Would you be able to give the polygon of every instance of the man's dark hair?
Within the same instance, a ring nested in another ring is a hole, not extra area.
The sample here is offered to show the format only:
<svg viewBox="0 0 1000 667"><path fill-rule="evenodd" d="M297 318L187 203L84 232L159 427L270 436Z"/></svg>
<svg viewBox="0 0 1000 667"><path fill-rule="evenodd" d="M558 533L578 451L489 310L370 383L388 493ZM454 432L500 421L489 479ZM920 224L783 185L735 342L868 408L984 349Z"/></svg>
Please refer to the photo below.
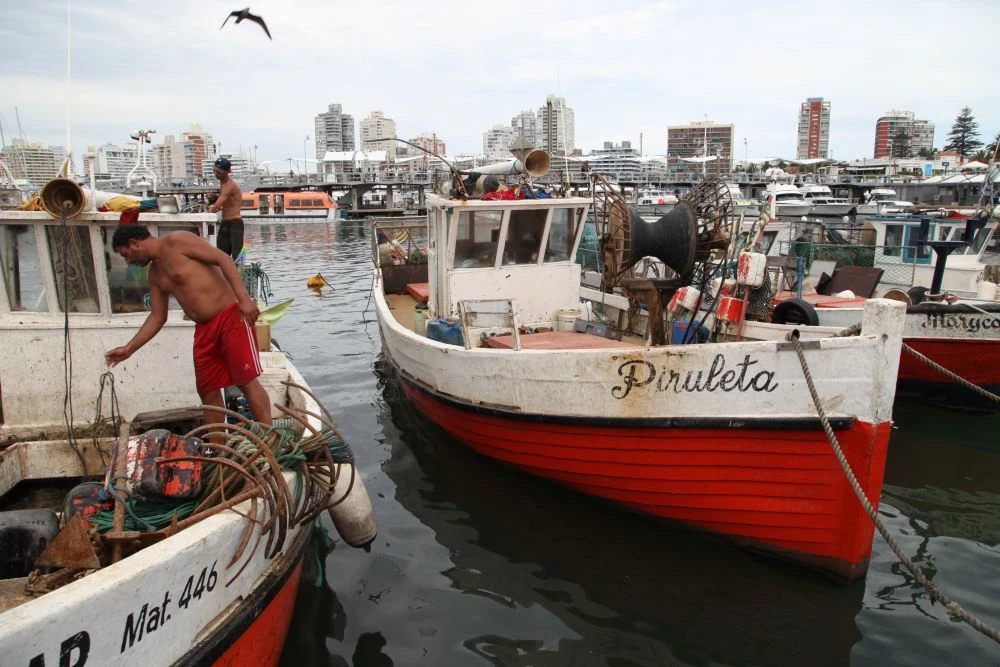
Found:
<svg viewBox="0 0 1000 667"><path fill-rule="evenodd" d="M126 225L119 225L116 229L112 238L112 249L118 250L118 248L127 247L131 240L141 241L151 237L149 230L144 225L136 224L130 224Z"/></svg>

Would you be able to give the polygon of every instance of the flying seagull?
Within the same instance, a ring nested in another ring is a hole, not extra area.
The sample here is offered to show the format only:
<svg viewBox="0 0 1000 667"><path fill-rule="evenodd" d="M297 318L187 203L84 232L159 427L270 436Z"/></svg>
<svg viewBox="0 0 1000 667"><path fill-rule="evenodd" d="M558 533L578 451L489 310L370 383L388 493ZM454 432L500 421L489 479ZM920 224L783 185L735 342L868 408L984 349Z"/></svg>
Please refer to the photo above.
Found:
<svg viewBox="0 0 1000 667"><path fill-rule="evenodd" d="M259 24L265 32L270 40L272 39L269 31L263 19L259 16L250 13L249 6L241 10L234 10L227 16L219 30L223 28L230 18L236 17L235 23L239 23L245 20L249 20Z"/></svg>

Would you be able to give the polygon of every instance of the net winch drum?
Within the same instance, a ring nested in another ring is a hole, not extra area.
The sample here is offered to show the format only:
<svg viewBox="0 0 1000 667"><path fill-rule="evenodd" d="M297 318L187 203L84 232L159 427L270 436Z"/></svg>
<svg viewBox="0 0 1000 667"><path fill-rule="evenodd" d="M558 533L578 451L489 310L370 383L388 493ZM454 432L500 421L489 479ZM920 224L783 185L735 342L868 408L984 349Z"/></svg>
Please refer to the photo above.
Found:
<svg viewBox="0 0 1000 667"><path fill-rule="evenodd" d="M633 211L631 217L631 243L626 261L626 267L631 267L644 257L653 257L658 259L681 276L688 276L694 267L698 242L697 217L691 204L681 200L672 210L654 222L646 222Z"/></svg>
<svg viewBox="0 0 1000 667"><path fill-rule="evenodd" d="M54 217L59 218L64 216L68 219L76 217L84 210L86 203L86 197L81 187L70 179L57 178L48 182L42 189L40 193L40 199L43 209Z"/></svg>

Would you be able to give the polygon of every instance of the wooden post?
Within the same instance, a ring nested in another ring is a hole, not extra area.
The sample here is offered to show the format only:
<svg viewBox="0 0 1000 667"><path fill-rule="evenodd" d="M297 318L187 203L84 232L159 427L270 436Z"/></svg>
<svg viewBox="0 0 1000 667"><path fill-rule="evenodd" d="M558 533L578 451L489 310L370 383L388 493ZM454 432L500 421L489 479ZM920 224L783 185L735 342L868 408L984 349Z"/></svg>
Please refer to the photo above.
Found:
<svg viewBox="0 0 1000 667"><path fill-rule="evenodd" d="M116 453L117 455L115 465L118 474L124 474L127 469L128 444L130 428L130 422L123 422L120 429ZM117 492L115 498L114 520L112 533L113 537L120 537L124 530L125 505ZM121 560L122 544L120 540L116 539L112 542L111 559L112 564ZM110 481L112 488L117 487L118 480L113 477Z"/></svg>

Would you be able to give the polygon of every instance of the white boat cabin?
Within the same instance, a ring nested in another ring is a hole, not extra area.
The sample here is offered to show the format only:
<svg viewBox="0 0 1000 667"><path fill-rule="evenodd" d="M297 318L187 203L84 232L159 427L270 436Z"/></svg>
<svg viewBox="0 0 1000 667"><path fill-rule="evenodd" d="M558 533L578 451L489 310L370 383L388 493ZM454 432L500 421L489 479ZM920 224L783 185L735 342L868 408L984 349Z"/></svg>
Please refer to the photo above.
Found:
<svg viewBox="0 0 1000 667"><path fill-rule="evenodd" d="M558 310L579 304L580 265L574 261L580 240L586 212L592 201L586 198L531 199L511 201L454 200L428 195L429 266L432 270L428 276L428 311L431 319L458 315L460 301L515 299L519 322L526 325L554 322Z"/></svg>
<svg viewBox="0 0 1000 667"><path fill-rule="evenodd" d="M147 267L129 266L111 247L113 234L119 223L119 214L88 212L64 222L45 213L4 210L0 212L0 334L5 354L0 355L0 435L51 428L64 422L64 379L72 368L72 396L77 414L93 416L97 408L94 389L107 368L103 352L129 341L148 315ZM135 379L133 390L117 394L123 414L132 414L156 405L164 409L190 405L197 399L193 381L193 365L162 362L165 354L173 361L176 349L188 349L193 338L193 322L186 320L177 302L170 298L167 322L159 334L127 363L114 370L115 374ZM215 215L143 213L140 219L155 237L182 230L206 236L210 225L216 223ZM35 391L41 382L50 385L50 392ZM64 368L64 351L71 347L71 358Z"/></svg>

